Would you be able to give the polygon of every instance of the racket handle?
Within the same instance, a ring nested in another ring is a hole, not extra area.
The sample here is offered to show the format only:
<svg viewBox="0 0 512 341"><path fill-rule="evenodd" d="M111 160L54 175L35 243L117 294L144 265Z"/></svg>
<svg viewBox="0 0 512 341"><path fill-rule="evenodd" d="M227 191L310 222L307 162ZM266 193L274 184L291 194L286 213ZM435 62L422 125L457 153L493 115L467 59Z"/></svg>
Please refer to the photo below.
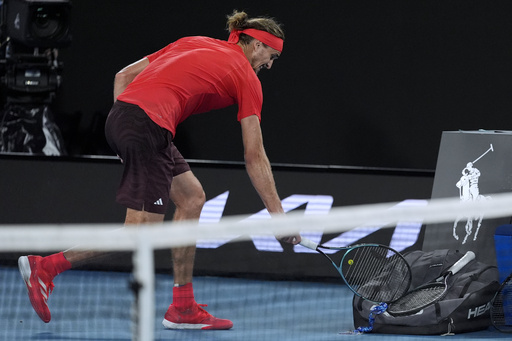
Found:
<svg viewBox="0 0 512 341"><path fill-rule="evenodd" d="M314 242L309 239L302 237L301 236L301 240L300 245L301 245L312 250L316 250L318 246L318 244Z"/></svg>
<svg viewBox="0 0 512 341"><path fill-rule="evenodd" d="M465 255L460 259L450 268L449 268L448 272L452 272L450 273L455 274L459 271L466 265L474 259L475 259L475 253L471 251L467 251Z"/></svg>

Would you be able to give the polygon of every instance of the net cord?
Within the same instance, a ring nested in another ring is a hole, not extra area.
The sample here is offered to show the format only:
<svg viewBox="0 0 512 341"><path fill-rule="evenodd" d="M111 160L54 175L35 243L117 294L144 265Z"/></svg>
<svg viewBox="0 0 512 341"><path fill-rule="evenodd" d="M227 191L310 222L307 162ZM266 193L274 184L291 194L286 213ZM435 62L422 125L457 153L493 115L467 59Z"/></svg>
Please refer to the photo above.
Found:
<svg viewBox="0 0 512 341"><path fill-rule="evenodd" d="M441 223L452 220L463 214L474 214L475 211L485 215L486 219L508 216L512 216L512 193L502 193L492 195L492 200L461 203L460 198L431 199L427 206L396 206L398 203L386 203L354 206L334 207L328 215L306 215L302 212L293 212L270 219L245 220L241 222L247 216L233 216L225 218L215 226L193 222L165 222L161 225L142 226L138 228L119 228L121 224L77 224L17 225L0 225L0 252L12 252L22 250L41 251L62 251L71 247L90 250L131 251L137 249L138 241L145 237L153 249L163 249L182 246L195 245L197 240L216 240L220 238L238 236L236 240L250 240L253 235L289 235L305 231L322 231L326 233L344 232L373 220L388 221L394 223L401 221L421 221L425 224Z"/></svg>

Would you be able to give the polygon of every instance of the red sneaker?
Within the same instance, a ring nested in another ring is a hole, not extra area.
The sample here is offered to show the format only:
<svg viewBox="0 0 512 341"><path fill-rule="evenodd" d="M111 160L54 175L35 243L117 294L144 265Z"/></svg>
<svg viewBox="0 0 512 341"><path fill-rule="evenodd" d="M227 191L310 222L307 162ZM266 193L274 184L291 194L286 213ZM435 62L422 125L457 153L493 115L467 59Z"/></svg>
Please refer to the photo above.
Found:
<svg viewBox="0 0 512 341"><path fill-rule="evenodd" d="M42 320L46 323L50 322L51 316L47 302L49 295L53 291L54 285L52 281L53 277L50 275L39 266L40 261L43 257L39 256L33 256L21 256L18 261L19 270L24 281L25 281L30 301L35 311Z"/></svg>
<svg viewBox="0 0 512 341"><path fill-rule="evenodd" d="M163 322L164 327L168 329L183 329L224 330L232 328L233 324L230 320L216 318L200 307L207 306L200 304L184 311L179 311L171 304L165 315Z"/></svg>

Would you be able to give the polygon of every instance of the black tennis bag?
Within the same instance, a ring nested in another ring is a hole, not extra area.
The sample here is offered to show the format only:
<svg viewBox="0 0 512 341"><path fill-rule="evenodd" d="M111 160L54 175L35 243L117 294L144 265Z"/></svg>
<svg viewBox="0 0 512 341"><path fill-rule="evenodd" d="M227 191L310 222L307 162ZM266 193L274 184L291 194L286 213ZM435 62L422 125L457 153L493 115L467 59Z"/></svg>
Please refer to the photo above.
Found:
<svg viewBox="0 0 512 341"><path fill-rule="evenodd" d="M499 273L496 267L476 261L472 261L450 278L448 292L442 300L427 307L417 313L406 316L392 316L387 312L375 313L375 304L365 300L355 295L353 301L353 315L354 325L356 329L361 327L367 331L378 333L426 335L440 335L469 332L485 329L490 326L490 302L499 287ZM451 250L437 250L428 252L420 251L413 251L404 255L412 270L412 280L411 289L430 282L434 280L463 256L462 252Z"/></svg>

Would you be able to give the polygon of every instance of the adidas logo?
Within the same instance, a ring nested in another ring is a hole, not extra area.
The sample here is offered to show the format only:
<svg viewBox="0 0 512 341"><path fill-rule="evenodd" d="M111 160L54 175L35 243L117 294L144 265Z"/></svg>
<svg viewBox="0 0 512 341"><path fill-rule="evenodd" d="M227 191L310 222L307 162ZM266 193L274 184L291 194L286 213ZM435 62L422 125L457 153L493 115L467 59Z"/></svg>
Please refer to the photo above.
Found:
<svg viewBox="0 0 512 341"><path fill-rule="evenodd" d="M153 203L155 204L153 205L157 205L162 206L163 204L163 202L161 198L159 199Z"/></svg>

